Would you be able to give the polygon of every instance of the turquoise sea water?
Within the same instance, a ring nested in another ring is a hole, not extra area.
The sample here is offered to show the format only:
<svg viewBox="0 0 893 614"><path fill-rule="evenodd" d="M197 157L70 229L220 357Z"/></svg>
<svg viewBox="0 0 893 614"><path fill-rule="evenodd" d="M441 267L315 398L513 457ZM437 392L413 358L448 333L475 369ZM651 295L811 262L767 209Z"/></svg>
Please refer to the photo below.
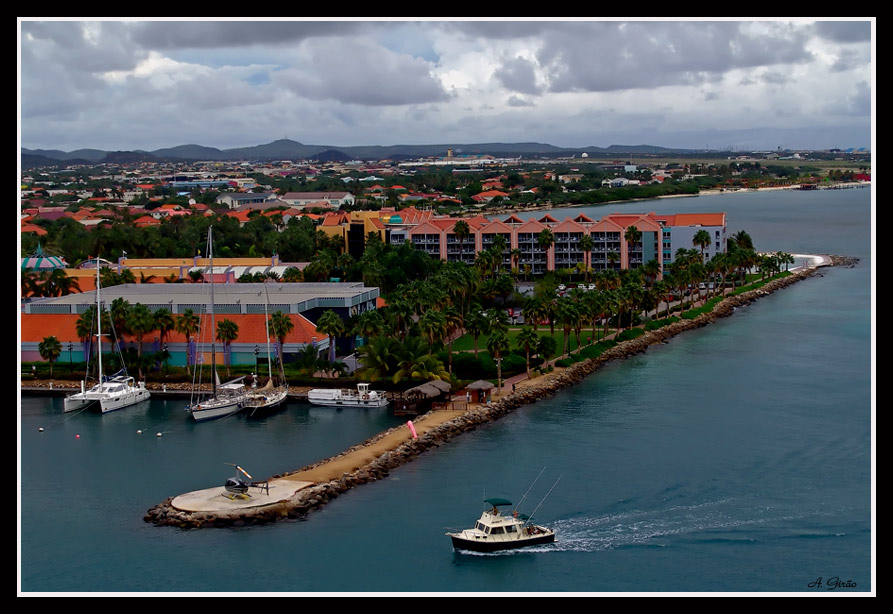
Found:
<svg viewBox="0 0 893 614"><path fill-rule="evenodd" d="M20 590L27 592L274 592L378 593L481 592L872 592L872 320L870 191L858 190L752 193L653 201L582 210L592 217L607 211L727 211L730 231L748 230L758 248L860 257L857 268L834 268L737 311L733 316L598 371L579 385L460 437L392 472L388 478L350 491L303 520L234 529L182 530L144 523L145 510L169 496L222 483L237 462L258 478L294 469L339 452L400 421L384 412L336 411L294 403L267 419L233 418L195 425L177 401L153 401L143 408L105 415L63 415L59 398L21 398L20 445ZM545 466L524 507L531 511L560 476L557 485L535 515L558 532L556 543L524 551L486 555L454 553L443 530L471 525L488 495L518 500Z"/></svg>

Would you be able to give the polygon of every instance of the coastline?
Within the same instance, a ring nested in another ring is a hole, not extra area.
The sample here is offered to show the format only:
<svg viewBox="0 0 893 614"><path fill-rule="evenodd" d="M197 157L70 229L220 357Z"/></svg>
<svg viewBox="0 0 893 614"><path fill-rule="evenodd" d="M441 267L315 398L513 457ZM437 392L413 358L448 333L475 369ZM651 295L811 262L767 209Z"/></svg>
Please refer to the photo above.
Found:
<svg viewBox="0 0 893 614"><path fill-rule="evenodd" d="M599 207L609 205L675 198L696 198L700 196L714 196L736 194L750 194L760 192L765 192L789 190L797 190L801 188L800 183L791 185L750 188L726 189L704 189L695 194L671 194L641 198L608 201L600 203L569 203L557 205L550 204L541 206L534 205L528 206L501 207L480 210L477 214L485 216L508 215L521 212L546 211L568 208ZM842 186L858 188L870 186L870 182L836 184ZM833 186L819 188L822 189L840 189Z"/></svg>
<svg viewBox="0 0 893 614"><path fill-rule="evenodd" d="M407 426L394 427L342 453L297 470L269 478L270 489L282 494L264 503L258 498L239 506L222 497L222 487L197 492L210 494L213 509L193 509L183 505L185 495L170 498L147 511L143 520L159 525L187 528L235 526L264 523L286 518L301 518L345 492L362 484L387 477L390 471L409 462L425 451L441 446L454 437L500 418L518 408L554 394L577 383L609 362L645 352L648 348L686 331L702 327L733 313L735 309L814 275L820 266L853 266L855 260L832 256L812 256L809 265L791 271L791 275L768 282L760 288L724 298L710 312L689 320L682 320L616 345L597 358L584 360L549 374L519 383L517 389L498 398L488 405L475 405L464 411L448 410L432 411L416 419L414 424L418 437L413 439Z"/></svg>

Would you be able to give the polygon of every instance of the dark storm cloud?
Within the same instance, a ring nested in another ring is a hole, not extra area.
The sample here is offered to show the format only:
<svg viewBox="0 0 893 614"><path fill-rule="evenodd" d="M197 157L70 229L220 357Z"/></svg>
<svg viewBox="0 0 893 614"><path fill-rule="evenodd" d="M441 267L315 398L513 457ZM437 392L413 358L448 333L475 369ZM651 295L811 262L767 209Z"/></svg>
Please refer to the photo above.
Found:
<svg viewBox="0 0 893 614"><path fill-rule="evenodd" d="M276 72L273 76L273 83L286 88L298 96L316 100L334 100L347 104L379 106L414 104L443 101L450 99L442 86L430 73L430 66L423 60L406 55L394 53L364 40L343 39L338 41L320 41L306 50L307 54L303 65Z"/></svg>
<svg viewBox="0 0 893 614"><path fill-rule="evenodd" d="M519 57L512 60L508 60L498 69L494 72L494 77L499 80L506 89L525 94L535 94L539 93L541 89L536 83L536 77L533 64L524 58Z"/></svg>
<svg viewBox="0 0 893 614"><path fill-rule="evenodd" d="M549 75L551 91L615 91L634 88L651 88L664 85L694 85L715 80L728 70L811 61L812 55L805 50L806 37L803 33L783 24L774 25L768 32L757 34L734 22L637 22L627 23L575 24L562 37L547 31L538 59Z"/></svg>
<svg viewBox="0 0 893 614"><path fill-rule="evenodd" d="M843 21L839 22L829 21L823 21L815 23L815 29L818 35L825 39L840 43L868 42L871 38L871 24L867 21Z"/></svg>
<svg viewBox="0 0 893 614"><path fill-rule="evenodd" d="M128 70L147 55L146 51L135 47L117 24L99 22L87 26L80 22L23 22L21 27L23 43L21 52L23 70L35 70L44 71L49 68L86 73L122 70Z"/></svg>
<svg viewBox="0 0 893 614"><path fill-rule="evenodd" d="M159 49L240 47L254 45L273 45L299 42L309 38L317 37L350 35L357 32L365 25L359 22L323 21L286 21L174 21L144 22L132 25L132 37L134 42L142 46Z"/></svg>

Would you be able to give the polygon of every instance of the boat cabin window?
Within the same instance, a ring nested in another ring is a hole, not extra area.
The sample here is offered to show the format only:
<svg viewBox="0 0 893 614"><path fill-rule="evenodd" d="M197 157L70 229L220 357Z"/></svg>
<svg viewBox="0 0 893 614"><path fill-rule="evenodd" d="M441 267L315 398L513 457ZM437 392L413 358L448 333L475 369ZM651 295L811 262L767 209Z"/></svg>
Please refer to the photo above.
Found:
<svg viewBox="0 0 893 614"><path fill-rule="evenodd" d="M504 534L505 532L504 527L493 527L491 533L494 534Z"/></svg>
<svg viewBox="0 0 893 614"><path fill-rule="evenodd" d="M507 533L513 533L517 532L517 527L514 525L510 525L506 527L505 528Z"/></svg>
<svg viewBox="0 0 893 614"><path fill-rule="evenodd" d="M478 522L477 521L475 529L476 528L482 532L486 532L486 528L482 523Z"/></svg>

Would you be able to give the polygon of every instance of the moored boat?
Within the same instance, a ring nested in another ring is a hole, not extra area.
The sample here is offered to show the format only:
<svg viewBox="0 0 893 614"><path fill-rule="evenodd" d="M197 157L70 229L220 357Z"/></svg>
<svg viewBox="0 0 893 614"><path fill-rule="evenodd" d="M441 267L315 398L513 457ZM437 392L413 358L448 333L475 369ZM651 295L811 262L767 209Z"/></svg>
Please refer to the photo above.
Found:
<svg viewBox="0 0 893 614"><path fill-rule="evenodd" d="M329 406L386 407L389 402L385 394L369 389L369 383L358 383L356 391L345 389L313 389L308 392L308 401L317 405Z"/></svg>
<svg viewBox="0 0 893 614"><path fill-rule="evenodd" d="M555 538L554 530L533 523L531 518L515 511L503 513L499 507L511 507L512 503L506 499L492 498L484 500L488 507L482 514L473 528L445 533L451 538L453 549L480 552L495 552L554 542Z"/></svg>
<svg viewBox="0 0 893 614"><path fill-rule="evenodd" d="M210 338L211 352L210 368L212 376L212 388L209 395L203 392L200 385L201 375L196 375L190 402L185 408L197 422L206 421L226 417L239 412L248 398L249 392L243 384L244 376L220 385L216 367L216 349L215 338L216 326L214 296L213 265L213 248L212 227L208 228L207 250L209 261L209 278L210 301L208 307L210 314L210 328L204 322L201 330L203 335Z"/></svg>
<svg viewBox="0 0 893 614"><path fill-rule="evenodd" d="M102 324L103 314L100 293L99 257L96 261L96 286L97 362L98 383L88 389L86 380L82 380L80 392L69 395L63 400L63 412L70 412L88 408L97 404L103 414L137 404L150 398L150 393L143 382L136 383L133 377L127 375L126 369L122 369L112 376L107 377L103 375L102 354Z"/></svg>

